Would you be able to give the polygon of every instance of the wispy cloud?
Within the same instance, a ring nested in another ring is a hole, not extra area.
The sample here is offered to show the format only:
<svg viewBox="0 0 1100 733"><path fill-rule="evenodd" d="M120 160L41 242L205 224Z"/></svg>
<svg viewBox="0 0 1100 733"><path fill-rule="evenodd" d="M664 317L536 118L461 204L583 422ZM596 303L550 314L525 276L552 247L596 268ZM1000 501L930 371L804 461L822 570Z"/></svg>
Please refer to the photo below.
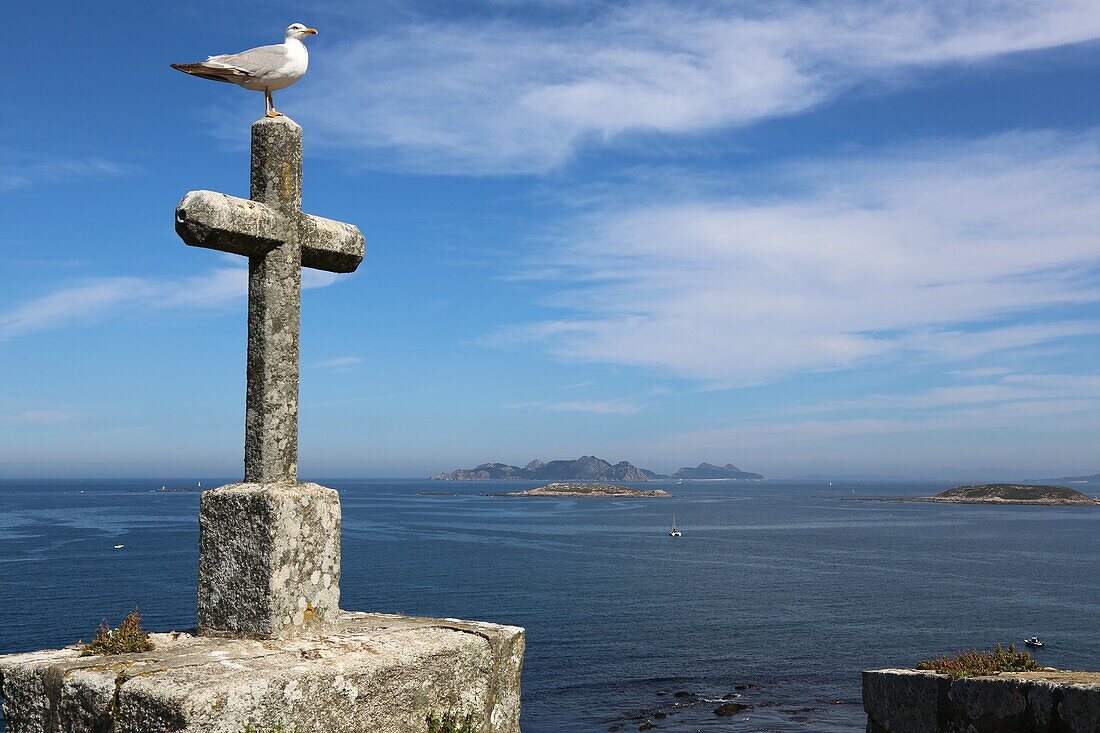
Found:
<svg viewBox="0 0 1100 733"><path fill-rule="evenodd" d="M134 171L133 166L118 163L98 158L78 158L76 159L52 159L23 161L16 164L7 163L0 166L0 191L5 191L33 186L44 183L81 182L94 179L119 176Z"/></svg>
<svg viewBox="0 0 1100 733"><path fill-rule="evenodd" d="M347 371L364 361L359 357L351 356L342 356L329 359L316 363L315 367L329 369L336 371Z"/></svg>
<svg viewBox="0 0 1100 733"><path fill-rule="evenodd" d="M316 50L327 73L313 82L303 115L330 145L363 150L366 164L437 173L526 173L547 171L567 161L580 146L619 143L632 132L688 135L800 112L833 98L858 84L894 79L920 67L979 60L1015 52L1082 42L1100 37L1100 7L1092 0L901 0L886 3L867 0L757 3L651 1L571 5L527 23L512 13L468 14L455 21L410 20L399 25L367 26L347 35L361 40Z"/></svg>
<svg viewBox="0 0 1100 733"><path fill-rule="evenodd" d="M944 411L979 405L1014 404L1021 408L1027 403L1034 409L1040 403L1071 406L1100 401L1100 375L1040 374L1003 374L999 380L977 384L939 386L908 394L869 394L857 399L825 402L801 407L795 411L809 412L861 410L881 410L896 414L899 410Z"/></svg>
<svg viewBox="0 0 1100 733"><path fill-rule="evenodd" d="M600 414L631 415L640 413L645 407L630 400L579 400L577 401L553 402L544 402L540 401L520 403L515 403L503 405L504 409L540 409L558 412L576 412Z"/></svg>
<svg viewBox="0 0 1100 733"><path fill-rule="evenodd" d="M38 331L97 322L109 317L132 312L136 309L151 311L174 309L218 309L247 296L247 269L238 266L217 267L199 275L173 279L122 277L92 279L59 289L0 312L0 340ZM303 271L303 288L323 287L336 282L336 277L326 273L318 273L319 277L308 277Z"/></svg>
<svg viewBox="0 0 1100 733"><path fill-rule="evenodd" d="M483 340L492 346L534 344L569 359L646 367L721 387L766 382L794 372L841 369L871 361L927 359L967 369L966 361L985 354L1100 334L1100 321L1050 316L1051 308L1100 302L1100 253L1096 246L1096 222L1100 216L1100 131L1077 135L1047 132L1011 134L973 142L935 142L902 150L870 151L854 158L808 162L776 173L788 193L755 200L717 191L704 198L623 205L612 202L579 219L531 268L549 266L565 273L561 281L550 283L543 304L563 310L564 318L507 326Z"/></svg>
<svg viewBox="0 0 1100 733"><path fill-rule="evenodd" d="M737 446L738 454L772 464L780 472L795 470L851 470L853 465L872 467L881 459L881 465L928 473L930 459L938 467L953 452L972 467L988 461L1025 465L1053 464L1063 457L1080 462L1079 448L1065 441L1066 436L1097 435L1095 411L1100 408L1100 398L979 404L945 412L822 419L750 420L720 428L684 431L661 436L655 443L635 445L635 450L649 451L654 455L704 456L728 452L729 446ZM856 463L847 452L853 444L859 445L861 457ZM885 454L875 458L872 446L889 446ZM790 446L802 446L797 455L792 455Z"/></svg>
<svg viewBox="0 0 1100 733"><path fill-rule="evenodd" d="M82 413L69 410L47 409L34 409L8 414L0 414L0 422L21 425L52 425L73 422L83 417Z"/></svg>

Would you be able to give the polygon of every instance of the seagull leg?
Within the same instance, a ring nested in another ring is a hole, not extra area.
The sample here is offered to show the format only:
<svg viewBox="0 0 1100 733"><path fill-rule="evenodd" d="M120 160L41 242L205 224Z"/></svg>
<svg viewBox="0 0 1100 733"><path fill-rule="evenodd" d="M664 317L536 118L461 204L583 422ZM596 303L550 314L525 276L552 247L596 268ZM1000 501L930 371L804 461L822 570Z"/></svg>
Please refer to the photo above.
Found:
<svg viewBox="0 0 1100 733"><path fill-rule="evenodd" d="M267 117L274 117L283 116L282 113L277 112L274 106L273 96L271 95L270 91L265 89L265 97L266 111L265 113Z"/></svg>

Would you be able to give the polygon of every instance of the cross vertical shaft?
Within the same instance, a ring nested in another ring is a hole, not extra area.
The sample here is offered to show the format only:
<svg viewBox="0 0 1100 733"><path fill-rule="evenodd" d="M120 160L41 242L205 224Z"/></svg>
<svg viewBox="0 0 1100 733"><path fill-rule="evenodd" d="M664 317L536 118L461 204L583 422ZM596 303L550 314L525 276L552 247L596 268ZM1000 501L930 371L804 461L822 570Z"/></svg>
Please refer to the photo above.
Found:
<svg viewBox="0 0 1100 733"><path fill-rule="evenodd" d="M285 240L265 254L249 256L247 388L245 432L245 482L297 482L300 299L302 254L297 227L289 227ZM251 200L263 203L294 221L301 208L302 162L302 134L300 126L279 119L269 121L265 119L253 124L251 146Z"/></svg>
<svg viewBox="0 0 1100 733"><path fill-rule="evenodd" d="M302 130L294 121L284 116L258 120L252 127L250 200L204 190L188 192L176 208L175 229L186 244L246 256L249 260L247 393L245 439L245 481L204 492L200 503L199 532L200 551L197 616L203 634L282 639L331 627L339 613L340 547L340 508L338 492L313 484L297 484L301 267L344 273L354 272L364 257L365 240L356 226L301 212Z"/></svg>

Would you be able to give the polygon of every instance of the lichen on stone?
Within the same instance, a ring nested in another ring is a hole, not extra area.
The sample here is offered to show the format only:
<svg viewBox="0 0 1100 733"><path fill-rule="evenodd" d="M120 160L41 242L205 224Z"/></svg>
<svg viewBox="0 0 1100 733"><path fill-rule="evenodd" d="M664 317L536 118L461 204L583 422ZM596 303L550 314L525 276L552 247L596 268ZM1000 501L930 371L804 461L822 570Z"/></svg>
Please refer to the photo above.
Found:
<svg viewBox="0 0 1100 733"><path fill-rule="evenodd" d="M463 718L454 712L448 712L437 718L433 710L426 717L427 728L425 733L475 733L478 729L475 724L473 713L467 713Z"/></svg>

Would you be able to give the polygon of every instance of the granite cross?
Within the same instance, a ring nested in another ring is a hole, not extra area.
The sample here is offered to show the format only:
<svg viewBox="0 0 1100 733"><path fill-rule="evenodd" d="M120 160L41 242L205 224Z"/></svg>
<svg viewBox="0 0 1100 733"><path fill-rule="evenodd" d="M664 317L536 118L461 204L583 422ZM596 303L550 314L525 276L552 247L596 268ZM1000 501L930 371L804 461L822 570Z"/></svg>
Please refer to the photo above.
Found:
<svg viewBox="0 0 1100 733"><path fill-rule="evenodd" d="M355 271L365 254L364 239L357 227L301 212L302 151L302 128L285 116L261 119L252 125L250 200L204 190L189 192L176 208L176 231L187 245L248 256L248 336L245 447L245 481L260 483L297 483L300 292L302 266L341 274Z"/></svg>

